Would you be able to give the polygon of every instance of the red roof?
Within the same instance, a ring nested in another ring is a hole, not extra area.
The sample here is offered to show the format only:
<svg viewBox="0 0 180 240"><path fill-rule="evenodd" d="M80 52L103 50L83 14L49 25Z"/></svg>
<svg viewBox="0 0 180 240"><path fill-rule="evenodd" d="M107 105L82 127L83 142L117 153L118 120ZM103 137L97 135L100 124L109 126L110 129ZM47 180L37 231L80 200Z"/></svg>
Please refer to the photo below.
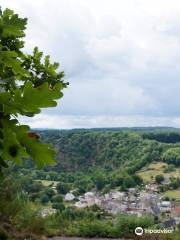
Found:
<svg viewBox="0 0 180 240"><path fill-rule="evenodd" d="M175 207L175 212L180 214L180 206L176 206L178 207Z"/></svg>

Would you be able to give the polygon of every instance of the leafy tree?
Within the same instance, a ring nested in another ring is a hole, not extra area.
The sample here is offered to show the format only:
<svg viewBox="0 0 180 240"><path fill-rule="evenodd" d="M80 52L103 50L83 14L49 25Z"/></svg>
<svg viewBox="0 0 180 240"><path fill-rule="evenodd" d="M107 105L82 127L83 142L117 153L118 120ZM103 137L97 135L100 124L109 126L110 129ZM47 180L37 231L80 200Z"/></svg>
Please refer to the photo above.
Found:
<svg viewBox="0 0 180 240"><path fill-rule="evenodd" d="M58 193L63 194L64 194L68 193L70 189L69 188L68 184L61 182L63 183L58 183L56 187L56 188L58 192Z"/></svg>
<svg viewBox="0 0 180 240"><path fill-rule="evenodd" d="M179 167L180 165L180 148L178 147L173 147L175 148L170 148L166 151L164 152L163 156L163 160L169 164L173 164L177 167Z"/></svg>
<svg viewBox="0 0 180 240"><path fill-rule="evenodd" d="M9 163L12 162L18 164L22 162L22 158L27 158L31 157L34 160L38 167L42 167L45 164L54 164L54 150L49 145L41 143L39 135L34 132L30 132L30 128L26 125L21 125L17 118L20 116L32 117L40 112L42 108L55 107L57 104L57 100L63 96L62 90L68 85L62 79L65 73L61 72L58 72L59 63L50 63L50 57L48 56L43 57L43 53L39 51L37 47L35 47L32 54L23 53L25 32L27 22L27 18L21 18L10 9L0 11L0 172L4 167L8 167Z"/></svg>
<svg viewBox="0 0 180 240"><path fill-rule="evenodd" d="M41 191L43 187L43 185L39 182L34 182L34 183L27 185L26 188L27 192L32 193L36 193Z"/></svg>
<svg viewBox="0 0 180 240"><path fill-rule="evenodd" d="M51 198L56 194L54 190L53 189L49 187L50 188L45 189L45 194L47 194L49 198Z"/></svg>
<svg viewBox="0 0 180 240"><path fill-rule="evenodd" d="M128 188L136 186L135 185L134 179L130 176L124 176L123 184L125 188Z"/></svg>
<svg viewBox="0 0 180 240"><path fill-rule="evenodd" d="M43 194L40 200L42 204L45 204L49 202L49 196L47 194Z"/></svg>
<svg viewBox="0 0 180 240"><path fill-rule="evenodd" d="M97 170L94 175L94 179L93 179L96 186L97 190L102 190L105 186L107 182L107 176L102 173L102 172Z"/></svg>
<svg viewBox="0 0 180 240"><path fill-rule="evenodd" d="M162 175L156 175L155 180L157 184L159 184L164 180L164 176Z"/></svg>
<svg viewBox="0 0 180 240"><path fill-rule="evenodd" d="M55 202L52 204L52 208L55 209L60 210L58 211L63 211L65 208L64 204L60 202Z"/></svg>
<svg viewBox="0 0 180 240"><path fill-rule="evenodd" d="M180 188L180 178L173 178L175 177L171 178L171 180L170 187L174 189L176 189Z"/></svg>
<svg viewBox="0 0 180 240"><path fill-rule="evenodd" d="M34 202L38 199L39 199L41 193L40 192L37 192L29 194L29 197L30 201Z"/></svg>
<svg viewBox="0 0 180 240"><path fill-rule="evenodd" d="M51 202L54 202L52 203L57 202L63 202L63 197L60 195L58 194L56 195L51 198Z"/></svg>
<svg viewBox="0 0 180 240"><path fill-rule="evenodd" d="M137 175L136 175L132 176L132 177L135 183L135 185L139 185L143 183L143 181L141 177Z"/></svg>

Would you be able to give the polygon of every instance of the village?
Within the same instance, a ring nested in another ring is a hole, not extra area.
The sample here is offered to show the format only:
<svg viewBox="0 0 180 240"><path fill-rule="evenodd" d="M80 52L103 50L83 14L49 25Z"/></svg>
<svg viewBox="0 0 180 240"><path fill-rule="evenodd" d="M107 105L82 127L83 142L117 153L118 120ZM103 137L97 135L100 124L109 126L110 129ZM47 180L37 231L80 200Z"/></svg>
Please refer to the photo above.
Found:
<svg viewBox="0 0 180 240"><path fill-rule="evenodd" d="M138 188L129 188L127 192L122 192L117 190L113 190L103 195L98 192L94 190L95 191L86 192L83 196L75 197L72 191L66 194L64 198L65 202L72 202L72 205L78 208L83 208L90 207L94 205L98 206L101 209L113 215L116 215L122 213L124 214L135 215L138 217L140 217L146 214L152 215L158 219L162 222L163 226L167 228L170 227L175 227L180 221L180 205L176 202L164 199L163 195L159 195L157 191L157 185L153 184L147 184L143 190L139 190Z"/></svg>

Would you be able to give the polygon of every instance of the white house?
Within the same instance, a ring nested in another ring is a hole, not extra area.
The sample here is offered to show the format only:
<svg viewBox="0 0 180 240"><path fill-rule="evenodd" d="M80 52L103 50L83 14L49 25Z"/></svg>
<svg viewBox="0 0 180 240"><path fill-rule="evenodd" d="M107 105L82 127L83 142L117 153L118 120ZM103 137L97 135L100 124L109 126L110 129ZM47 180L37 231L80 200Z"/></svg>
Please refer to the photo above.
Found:
<svg viewBox="0 0 180 240"><path fill-rule="evenodd" d="M75 196L71 193L67 193L65 196L65 201L73 201L75 198Z"/></svg>

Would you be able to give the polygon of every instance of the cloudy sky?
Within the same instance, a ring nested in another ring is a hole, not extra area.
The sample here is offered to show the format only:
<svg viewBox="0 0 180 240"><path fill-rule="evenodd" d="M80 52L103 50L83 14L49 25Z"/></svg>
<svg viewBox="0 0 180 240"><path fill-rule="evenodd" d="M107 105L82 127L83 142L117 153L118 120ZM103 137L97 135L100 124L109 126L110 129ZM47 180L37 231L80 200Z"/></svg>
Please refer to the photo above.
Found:
<svg viewBox="0 0 180 240"><path fill-rule="evenodd" d="M180 0L174 0L95 0L13 0L1 0L2 7L12 8L22 16L29 18L28 25L26 50L30 51L36 45L47 54L51 55L52 59L61 63L61 70L65 71L65 80L70 81L70 86L64 92L64 97L59 103L58 107L44 111L34 119L28 118L21 120L33 127L64 128L97 127L147 126L169 126L180 127Z"/></svg>

